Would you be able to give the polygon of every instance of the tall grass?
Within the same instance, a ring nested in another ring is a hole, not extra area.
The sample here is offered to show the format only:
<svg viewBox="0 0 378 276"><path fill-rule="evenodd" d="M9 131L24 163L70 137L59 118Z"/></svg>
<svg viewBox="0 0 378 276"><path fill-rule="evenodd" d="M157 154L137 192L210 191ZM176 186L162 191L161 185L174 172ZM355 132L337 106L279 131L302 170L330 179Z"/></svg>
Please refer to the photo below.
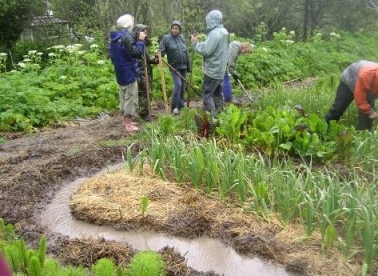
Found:
<svg viewBox="0 0 378 276"><path fill-rule="evenodd" d="M354 167L371 175L374 179L378 168L378 149L377 145L378 137L378 129L376 125L375 130L370 132L364 131L360 132L358 136L355 137L354 145L351 150L350 166Z"/></svg>
<svg viewBox="0 0 378 276"><path fill-rule="evenodd" d="M373 263L378 251L378 230L377 232L378 225L377 210L376 185L374 185L374 189L368 188L367 191L366 198L361 203L359 211L360 211L360 218L359 222L361 229L360 236L361 234L361 242L364 253L363 268L362 275L366 275L369 271L370 267Z"/></svg>
<svg viewBox="0 0 378 276"><path fill-rule="evenodd" d="M376 150L373 145L376 134L364 134L356 140L361 142L352 145L350 162L346 164L347 174L333 165L319 166L304 160L294 162L290 156L279 156L271 155L269 158L260 153L252 154L242 147L235 144L231 147L225 147L223 142L220 146L215 139L200 140L192 135L182 136L168 135L163 138L156 135L156 131L151 129L146 134L150 142L147 146L147 158L157 173L166 176L168 171L174 169L173 180L182 183L183 181L191 183L197 189L201 189L209 193L217 192L221 199L231 196L235 196L247 211L251 211L262 216L267 219L274 216L280 220L284 226L293 221L301 221L308 240L316 230L321 234L322 238L321 248L325 251L331 248L339 248L346 258L351 259L363 255L364 271L368 272L372 265L378 261L377 243L378 235L378 212L376 203L378 199L376 191L378 184L378 178L375 173L377 164Z"/></svg>

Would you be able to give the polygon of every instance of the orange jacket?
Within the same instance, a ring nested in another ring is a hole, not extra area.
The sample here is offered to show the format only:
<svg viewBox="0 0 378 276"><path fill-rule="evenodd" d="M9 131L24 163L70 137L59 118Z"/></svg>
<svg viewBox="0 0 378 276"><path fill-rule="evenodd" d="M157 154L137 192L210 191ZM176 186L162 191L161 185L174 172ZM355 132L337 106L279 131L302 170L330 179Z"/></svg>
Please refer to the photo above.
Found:
<svg viewBox="0 0 378 276"><path fill-rule="evenodd" d="M354 91L354 99L357 106L359 110L363 113L369 115L372 111L372 106L368 103L367 98L368 92L372 93L376 99L378 96L378 64L369 64L364 66L359 70L357 80Z"/></svg>

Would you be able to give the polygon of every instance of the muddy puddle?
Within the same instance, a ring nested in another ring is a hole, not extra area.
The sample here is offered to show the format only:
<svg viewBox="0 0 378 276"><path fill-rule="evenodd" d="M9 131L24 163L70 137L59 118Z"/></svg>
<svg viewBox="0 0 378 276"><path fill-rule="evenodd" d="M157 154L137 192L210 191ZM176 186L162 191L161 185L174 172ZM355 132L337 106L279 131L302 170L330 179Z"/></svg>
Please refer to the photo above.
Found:
<svg viewBox="0 0 378 276"><path fill-rule="evenodd" d="M57 192L53 200L39 216L42 224L54 232L62 234L72 238L81 238L85 237L100 238L128 243L134 248L138 250L152 250L156 251L166 246L174 247L186 259L189 266L198 271L208 271L212 270L220 275L231 276L244 276L257 275L261 276L290 275L294 275L285 271L284 267L280 265L268 263L263 261L258 258L253 258L237 254L231 247L227 246L216 240L208 238L187 239L174 237L163 234L150 232L127 232L117 231L109 227L93 225L76 219L70 214L69 201L70 196L87 178L82 178L65 185L61 190ZM115 166L111 170L119 169L122 166Z"/></svg>

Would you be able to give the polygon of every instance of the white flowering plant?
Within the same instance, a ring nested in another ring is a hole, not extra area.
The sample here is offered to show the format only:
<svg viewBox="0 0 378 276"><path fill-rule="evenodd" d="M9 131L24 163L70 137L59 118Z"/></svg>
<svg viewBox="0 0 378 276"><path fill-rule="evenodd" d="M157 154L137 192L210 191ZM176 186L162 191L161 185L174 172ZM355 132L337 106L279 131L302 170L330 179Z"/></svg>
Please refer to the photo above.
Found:
<svg viewBox="0 0 378 276"><path fill-rule="evenodd" d="M5 53L1 52L0 55L0 72L5 72L6 70L6 64L8 56L7 53Z"/></svg>
<svg viewBox="0 0 378 276"><path fill-rule="evenodd" d="M96 115L100 112L117 110L119 104L117 84L115 80L113 67L101 48L95 44L85 45L74 44L69 46L59 45L48 47L46 54L36 50L30 50L18 61L14 63L14 71L1 74L2 82L7 85L0 86L0 98L3 99L0 104L0 131L27 131L37 127L78 116L85 117ZM0 56L0 67L4 71L8 55L3 52Z"/></svg>

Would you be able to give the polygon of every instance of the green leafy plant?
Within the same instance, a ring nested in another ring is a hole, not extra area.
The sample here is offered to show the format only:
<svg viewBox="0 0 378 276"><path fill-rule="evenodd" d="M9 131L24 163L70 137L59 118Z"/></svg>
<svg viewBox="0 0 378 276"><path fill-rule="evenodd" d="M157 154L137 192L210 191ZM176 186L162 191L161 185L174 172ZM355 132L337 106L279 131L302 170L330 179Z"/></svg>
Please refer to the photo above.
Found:
<svg viewBox="0 0 378 276"><path fill-rule="evenodd" d="M128 266L126 273L127 276L162 276L166 275L165 268L165 264L161 257L158 253L151 251L141 251L136 254L133 258Z"/></svg>
<svg viewBox="0 0 378 276"><path fill-rule="evenodd" d="M1 217L0 220L0 240L2 240L6 242L10 242L15 240L16 236L16 233L13 225L11 224L5 224L4 220Z"/></svg>
<svg viewBox="0 0 378 276"><path fill-rule="evenodd" d="M142 215L142 217L145 217L146 212L148 208L150 201L148 197L147 196L143 196L142 198L141 196L140 203L140 207Z"/></svg>
<svg viewBox="0 0 378 276"><path fill-rule="evenodd" d="M92 268L92 270L96 276L112 276L116 275L116 267L114 263L111 259L103 258L102 258L96 262Z"/></svg>
<svg viewBox="0 0 378 276"><path fill-rule="evenodd" d="M217 120L208 112L203 110L197 109L196 111L195 118L195 122L197 130L198 136L207 138L213 134L214 134L217 124Z"/></svg>
<svg viewBox="0 0 378 276"><path fill-rule="evenodd" d="M240 138L241 130L242 126L246 120L247 114L241 109L232 104L230 104L225 110L218 115L219 125L216 129L217 133L225 136L232 142L238 142Z"/></svg>
<svg viewBox="0 0 378 276"><path fill-rule="evenodd" d="M45 261L46 256L47 240L46 235L42 236L39 243L38 252L38 258L41 265L43 265Z"/></svg>
<svg viewBox="0 0 378 276"><path fill-rule="evenodd" d="M161 115L159 116L158 117L158 122L160 133L165 136L169 135L173 133L177 130L177 124L175 118L171 115L167 115L163 116Z"/></svg>
<svg viewBox="0 0 378 276"><path fill-rule="evenodd" d="M37 256L31 256L28 262L28 266L26 269L28 275L33 276L42 276L42 267L40 262Z"/></svg>
<svg viewBox="0 0 378 276"><path fill-rule="evenodd" d="M132 172L138 160L137 158L133 157L132 151L131 150L134 145L134 143L127 147L126 156L126 160L125 160L128 167L131 172Z"/></svg>
<svg viewBox="0 0 378 276"><path fill-rule="evenodd" d="M53 259L49 258L47 258L44 263L42 273L43 276L54 276L63 274L62 272L64 268L63 268L59 262Z"/></svg>
<svg viewBox="0 0 378 276"><path fill-rule="evenodd" d="M4 255L7 262L10 266L13 272L23 271L24 267L23 257L20 251L20 249L17 243L12 243L4 248Z"/></svg>

